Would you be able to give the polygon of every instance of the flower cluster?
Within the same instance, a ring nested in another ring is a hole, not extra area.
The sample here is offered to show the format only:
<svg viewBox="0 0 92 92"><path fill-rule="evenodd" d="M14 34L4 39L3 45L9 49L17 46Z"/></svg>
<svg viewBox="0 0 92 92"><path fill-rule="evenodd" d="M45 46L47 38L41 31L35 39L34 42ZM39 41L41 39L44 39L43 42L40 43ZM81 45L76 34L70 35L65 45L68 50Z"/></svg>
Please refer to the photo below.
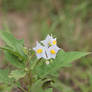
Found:
<svg viewBox="0 0 92 92"><path fill-rule="evenodd" d="M38 59L42 58L47 59L47 60L52 58L55 59L57 52L61 49L57 46L57 42L55 37L54 39L51 34L51 36L49 35L48 35L45 40L44 40L39 43L40 42L36 42L36 47L32 49L36 52L36 55Z"/></svg>

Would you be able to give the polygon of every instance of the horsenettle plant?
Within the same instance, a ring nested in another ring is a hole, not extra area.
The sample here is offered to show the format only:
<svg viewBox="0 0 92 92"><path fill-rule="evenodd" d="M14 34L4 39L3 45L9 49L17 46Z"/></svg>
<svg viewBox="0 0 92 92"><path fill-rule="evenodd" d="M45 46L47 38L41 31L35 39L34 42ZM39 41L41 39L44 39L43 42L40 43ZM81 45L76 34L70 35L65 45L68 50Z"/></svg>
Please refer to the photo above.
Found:
<svg viewBox="0 0 92 92"><path fill-rule="evenodd" d="M24 46L24 42L23 40L19 40L14 37L10 32L2 31L0 29L0 36L5 43L5 46L1 47L0 48L4 53L6 59L9 63L6 68L7 69L0 69L0 83L2 83L3 84L5 88L4 92L9 92L14 88L16 87L22 91L20 92L52 92L53 90L53 88L57 88L59 91L63 91L63 90L65 87L65 85L58 81L58 75L57 71L59 71L62 67L66 67L71 65L72 61L74 61L80 58L89 54L90 53L80 52L64 52L61 47L60 49L57 45L57 43L56 38L53 38L53 36L48 35L45 40L38 42L36 42L36 46L31 49L29 49ZM68 92L70 92L71 89L67 87L68 88Z"/></svg>

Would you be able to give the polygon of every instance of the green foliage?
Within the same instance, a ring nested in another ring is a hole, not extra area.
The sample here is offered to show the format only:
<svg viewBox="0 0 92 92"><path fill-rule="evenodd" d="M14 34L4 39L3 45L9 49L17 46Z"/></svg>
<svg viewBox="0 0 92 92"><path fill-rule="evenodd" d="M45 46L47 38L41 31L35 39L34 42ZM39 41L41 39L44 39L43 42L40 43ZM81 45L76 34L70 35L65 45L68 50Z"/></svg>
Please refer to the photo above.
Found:
<svg viewBox="0 0 92 92"><path fill-rule="evenodd" d="M50 88L44 91L45 92L53 92L53 90L54 89Z"/></svg>
<svg viewBox="0 0 92 92"><path fill-rule="evenodd" d="M0 70L0 83L11 84L12 82L12 80L8 77L9 71L10 70Z"/></svg>
<svg viewBox="0 0 92 92"><path fill-rule="evenodd" d="M27 9L28 6L28 2L30 5L32 4L32 10L29 9L27 13L22 15L26 15L26 14L30 16L30 11L31 13L32 22L31 25L30 30L31 30L35 31L36 29L34 28L39 28L40 26L42 30L41 30L40 34L42 39L44 37L49 33L55 34L58 39L58 43L60 47L69 51L70 50L72 50L91 51L92 47L91 38L92 40L92 35L91 31L92 27L91 28L92 22L92 0L52 0L54 1L48 0L25 0L27 1L23 0L1 0L2 5L3 9L2 11L4 10L9 11L8 14L8 16L12 16L11 15L13 11L14 18L16 18L16 11L22 12L20 11ZM85 58L87 57L81 59L81 62L78 62L72 66L72 64L67 65L66 66L66 67L70 67L70 65L73 67L71 68L65 68L62 70L63 74L64 75L60 77L61 79L64 77L65 77L62 81L65 83L64 90L62 91L66 92L66 89L69 92L68 88L65 86L67 85L71 85L72 83L74 84L70 87L73 87L74 92L78 91L79 92L91 92L92 90L92 84L91 79L92 73L91 75L92 60L91 55L89 59L89 57ZM25 67L24 63L22 63L21 57L17 54L10 48L4 48L4 47L2 48L9 50L7 51L9 52L5 51L5 54L8 53L10 54L11 58L8 59L8 54L7 57L7 61L8 61L14 66L17 68L23 68ZM48 17L51 23L49 26L47 23L42 23L44 25L39 25L41 24L39 22L44 20L45 17L46 22L48 21ZM54 76L58 76L58 72L53 73L55 74L51 74ZM52 26L52 24L54 29L52 32L50 29ZM8 18L9 23L12 23L11 20L9 21L10 18ZM33 34L33 32L32 32L30 37L32 38ZM35 60L30 60L30 62L33 63L34 61ZM39 13L35 12L37 9ZM32 2L36 1L35 2L34 5ZM53 23L54 24L57 23L54 27ZM40 30L40 29L37 29L37 31ZM30 63L30 68L31 66L31 64ZM17 15L18 16L22 14ZM11 27L13 26L11 25L10 25ZM32 41L34 41L33 38ZM1 89L0 91L2 92ZM30 4L29 2L31 2ZM12 12L10 12L11 10ZM6 28L5 30L7 30ZM62 42L61 40L62 38ZM37 61L36 59L35 61ZM68 76L67 74L68 72ZM90 72L90 76L89 74ZM1 84L0 86L1 88ZM36 13L38 14L35 14ZM28 19L28 16L27 17Z"/></svg>
<svg viewBox="0 0 92 92"><path fill-rule="evenodd" d="M10 64L11 64L17 68L23 68L24 70L25 66L23 63L24 62L22 62L18 59L19 58L6 51L4 51L5 57L8 62L10 62Z"/></svg>
<svg viewBox="0 0 92 92"><path fill-rule="evenodd" d="M89 54L90 53L80 52L64 52L61 50L58 54L55 60L50 63L49 65L45 65L43 62L38 65L34 70L33 73L39 75L40 77L44 77L49 74L55 73L56 71L60 70L60 68L68 66L70 63L80 58ZM43 70L44 70L44 71L43 72Z"/></svg>
<svg viewBox="0 0 92 92"><path fill-rule="evenodd" d="M32 85L31 90L33 92L43 92L42 85L43 84L42 80L38 80Z"/></svg>
<svg viewBox="0 0 92 92"><path fill-rule="evenodd" d="M22 78L25 77L26 74L25 71L21 70L15 70L13 71L9 74L9 78L13 78L17 81Z"/></svg>
<svg viewBox="0 0 92 92"><path fill-rule="evenodd" d="M13 86L4 85L0 85L0 91L3 92L11 92L11 91L13 87Z"/></svg>
<svg viewBox="0 0 92 92"><path fill-rule="evenodd" d="M57 89L61 92L62 89L62 92L74 92L71 88L65 85L58 80L54 78L54 83L52 83L52 86Z"/></svg>
<svg viewBox="0 0 92 92"><path fill-rule="evenodd" d="M6 50L10 50L12 52L20 58L24 60L26 59L26 56L24 52L23 47L24 43L23 45L23 40L17 40L10 32L0 31L0 37L3 39L7 46L5 49ZM6 48L7 48L8 49L6 49Z"/></svg>
<svg viewBox="0 0 92 92"><path fill-rule="evenodd" d="M61 91L61 90L64 91L69 92L73 92L70 88L65 86L65 85L59 82L53 77L57 77L57 71L64 67L69 67L73 61L74 61L80 58L89 54L91 53L81 52L65 52L62 50L60 50L55 59L50 59L50 64L48 65L45 64L46 60L47 59L37 59L34 55L34 51L32 50L30 50L25 47L24 46L24 41L22 40L18 40L9 32L4 31L0 31L0 35L3 40L4 40L6 46L0 47L0 49L4 50L5 57L10 64L11 64L17 68L18 69L13 70L10 72L7 70L0 70L0 82L2 83L9 84L9 83L11 84L11 88L8 89L10 89L16 85L19 88L25 92L27 91L22 87L21 88L20 82L21 84L20 80L23 79L24 83L27 84L26 87L28 91L29 92L30 92L31 89L31 92L41 92L45 91L46 92L52 92L53 87L54 87ZM64 89L67 88L66 90ZM53 31L53 28L52 29Z"/></svg>

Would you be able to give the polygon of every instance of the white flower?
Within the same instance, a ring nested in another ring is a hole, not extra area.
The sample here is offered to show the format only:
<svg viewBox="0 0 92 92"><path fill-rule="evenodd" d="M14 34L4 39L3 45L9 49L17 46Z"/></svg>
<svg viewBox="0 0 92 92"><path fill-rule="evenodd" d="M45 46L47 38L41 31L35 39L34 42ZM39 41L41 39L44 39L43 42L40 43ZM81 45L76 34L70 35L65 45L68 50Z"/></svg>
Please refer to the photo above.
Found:
<svg viewBox="0 0 92 92"><path fill-rule="evenodd" d="M45 40L41 41L42 42L44 46L48 47L54 45L56 45L57 41L56 43L56 38L53 38L51 34L51 36L49 35L48 35Z"/></svg>
<svg viewBox="0 0 92 92"><path fill-rule="evenodd" d="M47 55L47 59L51 59L51 58L55 59L57 52L61 49L56 45L54 45L50 47L46 50Z"/></svg>
<svg viewBox="0 0 92 92"><path fill-rule="evenodd" d="M41 41L43 45L42 45L39 43L37 41L36 46L36 47L32 49L36 52L36 55L38 59L43 58L47 60L49 59L53 59L51 58L55 59L57 52L61 49L55 44L57 44L56 39L57 38L53 38L52 35L50 35L52 36L48 35L45 40ZM46 61L46 64L49 64L49 61Z"/></svg>
<svg viewBox="0 0 92 92"><path fill-rule="evenodd" d="M45 50L45 46L44 48L40 43L36 42L36 47L32 49L36 52L37 59L38 58L39 59L43 57L44 58L46 58Z"/></svg>

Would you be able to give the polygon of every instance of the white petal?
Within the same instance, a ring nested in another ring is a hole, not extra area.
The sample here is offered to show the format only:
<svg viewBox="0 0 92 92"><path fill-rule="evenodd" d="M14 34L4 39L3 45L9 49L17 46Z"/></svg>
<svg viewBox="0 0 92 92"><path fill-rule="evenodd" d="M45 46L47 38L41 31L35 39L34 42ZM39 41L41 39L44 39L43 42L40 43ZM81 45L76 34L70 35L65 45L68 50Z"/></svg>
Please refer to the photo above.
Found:
<svg viewBox="0 0 92 92"><path fill-rule="evenodd" d="M33 50L36 50L36 48L33 48Z"/></svg>
<svg viewBox="0 0 92 92"><path fill-rule="evenodd" d="M48 35L45 40L41 41L45 47L49 47L49 43L51 43L51 41L52 37L49 35Z"/></svg>
<svg viewBox="0 0 92 92"><path fill-rule="evenodd" d="M55 59L56 55L60 48L58 46L54 45L52 46L47 49L46 50L47 55L48 59L52 59L51 58ZM54 50L55 50L56 54L53 54L49 51Z"/></svg>
<svg viewBox="0 0 92 92"><path fill-rule="evenodd" d="M56 54L52 55L51 53L51 58L55 59L56 58Z"/></svg>
<svg viewBox="0 0 92 92"><path fill-rule="evenodd" d="M41 55L39 54L37 54L37 58L40 59L41 57Z"/></svg>
<svg viewBox="0 0 92 92"><path fill-rule="evenodd" d="M45 49L44 48L40 43L36 42L36 47L32 49L36 52L37 59L38 58L39 59L43 57L44 58L46 58ZM44 51L41 53L37 53L38 48L39 49L42 49Z"/></svg>

